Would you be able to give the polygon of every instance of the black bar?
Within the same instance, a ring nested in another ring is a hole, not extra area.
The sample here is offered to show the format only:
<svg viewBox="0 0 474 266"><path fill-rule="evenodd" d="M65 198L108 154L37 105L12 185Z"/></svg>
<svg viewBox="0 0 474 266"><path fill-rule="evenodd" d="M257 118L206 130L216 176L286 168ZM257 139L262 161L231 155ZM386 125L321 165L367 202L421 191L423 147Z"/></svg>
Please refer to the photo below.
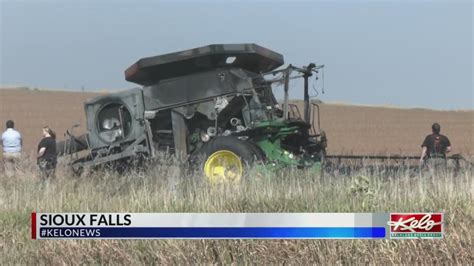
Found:
<svg viewBox="0 0 474 266"><path fill-rule="evenodd" d="M309 104L309 97L308 84L308 80L309 76L308 75L304 75L304 121L308 123L310 123Z"/></svg>
<svg viewBox="0 0 474 266"><path fill-rule="evenodd" d="M388 156L368 155L326 155L325 157L328 159L381 159L379 160L386 159L411 159L409 160L415 159L419 160L421 156ZM446 158L446 159L461 160L465 160L462 156L453 155Z"/></svg>
<svg viewBox="0 0 474 266"><path fill-rule="evenodd" d="M331 158L346 159L420 159L420 157L418 156L384 156L364 155L327 155L326 158L331 159Z"/></svg>

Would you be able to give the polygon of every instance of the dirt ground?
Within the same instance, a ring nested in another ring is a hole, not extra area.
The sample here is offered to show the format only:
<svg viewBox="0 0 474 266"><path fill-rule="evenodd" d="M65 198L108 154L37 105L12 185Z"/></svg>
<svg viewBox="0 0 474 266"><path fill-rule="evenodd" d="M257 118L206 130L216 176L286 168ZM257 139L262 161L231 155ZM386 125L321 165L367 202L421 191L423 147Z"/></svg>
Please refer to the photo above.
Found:
<svg viewBox="0 0 474 266"><path fill-rule="evenodd" d="M423 109L407 109L387 107L375 107L335 104L321 104L321 128L326 132L329 141L328 154L351 154L418 155L420 151L420 146L425 136L430 133L432 122L439 122L442 127L442 133L450 138L453 148L453 153L459 153L469 158L474 158L474 110L464 111L439 111ZM86 127L83 103L86 99L96 96L96 93L53 91L44 91L21 89L0 89L0 123L2 131L6 120L11 119L15 121L16 127L22 134L24 139L24 151L30 155L34 154L37 144L41 138L41 128L47 125L56 131L58 139L63 139L65 131L75 124L80 124L81 128L75 129L77 133L84 132ZM299 108L302 114L302 104Z"/></svg>
<svg viewBox="0 0 474 266"><path fill-rule="evenodd" d="M423 109L407 109L383 107L354 106L348 105L322 104L321 109L321 127L326 133L328 137L328 154L352 154L407 155L419 155L421 151L421 145L426 135L431 134L431 126L435 121L441 124L441 134L445 135L450 139L453 149L452 154L459 153L471 158L474 154L474 110L468 111L439 111Z"/></svg>
<svg viewBox="0 0 474 266"><path fill-rule="evenodd" d="M31 155L35 153L37 145L42 137L42 128L47 125L57 133L57 139L64 139L64 134L68 128L75 124L81 124L80 128L75 129L78 133L86 130L84 109L83 104L86 99L96 96L96 93L71 92L59 91L45 91L21 89L0 89L0 126L2 133L5 127L5 121L10 119L14 120L16 129L22 134L25 153Z"/></svg>

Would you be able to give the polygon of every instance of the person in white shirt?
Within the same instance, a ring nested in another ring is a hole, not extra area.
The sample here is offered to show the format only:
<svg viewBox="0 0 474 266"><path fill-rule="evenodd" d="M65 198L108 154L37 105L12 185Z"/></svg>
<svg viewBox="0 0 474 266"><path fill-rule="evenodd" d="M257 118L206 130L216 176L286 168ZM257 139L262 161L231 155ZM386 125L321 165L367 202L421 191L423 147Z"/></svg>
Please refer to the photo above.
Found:
<svg viewBox="0 0 474 266"><path fill-rule="evenodd" d="M11 119L6 122L6 129L1 136L2 142L3 157L4 167L7 177L11 177L15 174L16 170L16 166L21 156L22 144L22 138L20 133L14 129L14 123Z"/></svg>

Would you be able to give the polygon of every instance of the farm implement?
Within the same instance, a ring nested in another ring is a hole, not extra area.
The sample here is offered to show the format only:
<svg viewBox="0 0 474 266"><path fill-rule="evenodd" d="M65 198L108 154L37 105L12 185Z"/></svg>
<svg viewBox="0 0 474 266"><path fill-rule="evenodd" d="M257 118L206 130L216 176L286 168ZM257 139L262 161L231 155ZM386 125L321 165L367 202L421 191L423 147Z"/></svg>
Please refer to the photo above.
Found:
<svg viewBox="0 0 474 266"><path fill-rule="evenodd" d="M395 155L391 156L367 155L326 155L324 163L324 172L333 175L349 175L358 171L363 170L372 173L382 174L386 176L392 175L396 173L405 172L411 175L415 175L429 168L429 162L420 163L420 156L403 156ZM446 157L446 169L453 169L455 176L463 169L474 169L474 164L458 154L454 154L454 155Z"/></svg>
<svg viewBox="0 0 474 266"><path fill-rule="evenodd" d="M393 159L388 157L344 156L326 155L327 139L320 125L318 104L310 101L309 86L310 78L316 80L324 66L311 63L301 67L290 65L283 67L284 62L281 54L254 44L230 44L226 45L211 45L179 52L140 59L125 71L125 79L143 87L101 96L88 100L85 104L88 134L75 137L71 130L67 132L68 139L58 144L61 155L75 154L71 166L75 174L87 167L111 166L117 169L128 169L133 162L156 158L160 150L184 156L193 167L202 172L210 182L239 181L249 166L259 163L274 171L288 167L311 170L320 173L326 171L347 171L356 167L343 169L338 162L342 160ZM297 80L302 80L304 107L301 114L297 106L289 102L290 87ZM283 87L283 101L279 104L272 90L277 84Z"/></svg>

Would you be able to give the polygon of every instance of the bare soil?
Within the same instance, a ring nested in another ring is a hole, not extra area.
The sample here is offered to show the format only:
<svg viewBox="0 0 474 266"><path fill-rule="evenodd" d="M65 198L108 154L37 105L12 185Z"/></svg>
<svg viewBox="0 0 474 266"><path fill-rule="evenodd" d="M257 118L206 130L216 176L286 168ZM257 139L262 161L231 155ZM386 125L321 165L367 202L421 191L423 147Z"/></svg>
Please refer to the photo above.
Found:
<svg viewBox="0 0 474 266"><path fill-rule="evenodd" d="M321 104L321 127L327 134L329 141L328 154L349 154L418 155L420 151L420 146L425 136L430 133L432 122L439 122L442 127L442 133L450 138L453 148L453 153L459 153L467 157L474 158L474 110L462 111L443 111L423 109L407 109L388 107L379 107L333 104ZM82 125L74 132L79 133L86 131L84 108L83 104L85 100L97 96L97 93L8 89L0 89L0 121L3 129L3 123L9 119L15 120L16 128L22 133L24 140L24 151L28 154L33 154L41 137L41 127L48 125L55 130L59 139L63 139L65 131L76 123ZM301 114L303 109L300 101L299 107Z"/></svg>
<svg viewBox="0 0 474 266"><path fill-rule="evenodd" d="M2 132L8 119L14 120L16 129L22 134L23 140L24 150L26 154L34 154L37 146L42 136L42 128L47 125L56 132L58 139L64 139L64 134L68 128L75 124L79 124L82 126L76 130L77 133L84 132L86 128L84 106L84 101L98 95L97 93L70 92L62 91L44 91L36 90L0 89L0 127Z"/></svg>

